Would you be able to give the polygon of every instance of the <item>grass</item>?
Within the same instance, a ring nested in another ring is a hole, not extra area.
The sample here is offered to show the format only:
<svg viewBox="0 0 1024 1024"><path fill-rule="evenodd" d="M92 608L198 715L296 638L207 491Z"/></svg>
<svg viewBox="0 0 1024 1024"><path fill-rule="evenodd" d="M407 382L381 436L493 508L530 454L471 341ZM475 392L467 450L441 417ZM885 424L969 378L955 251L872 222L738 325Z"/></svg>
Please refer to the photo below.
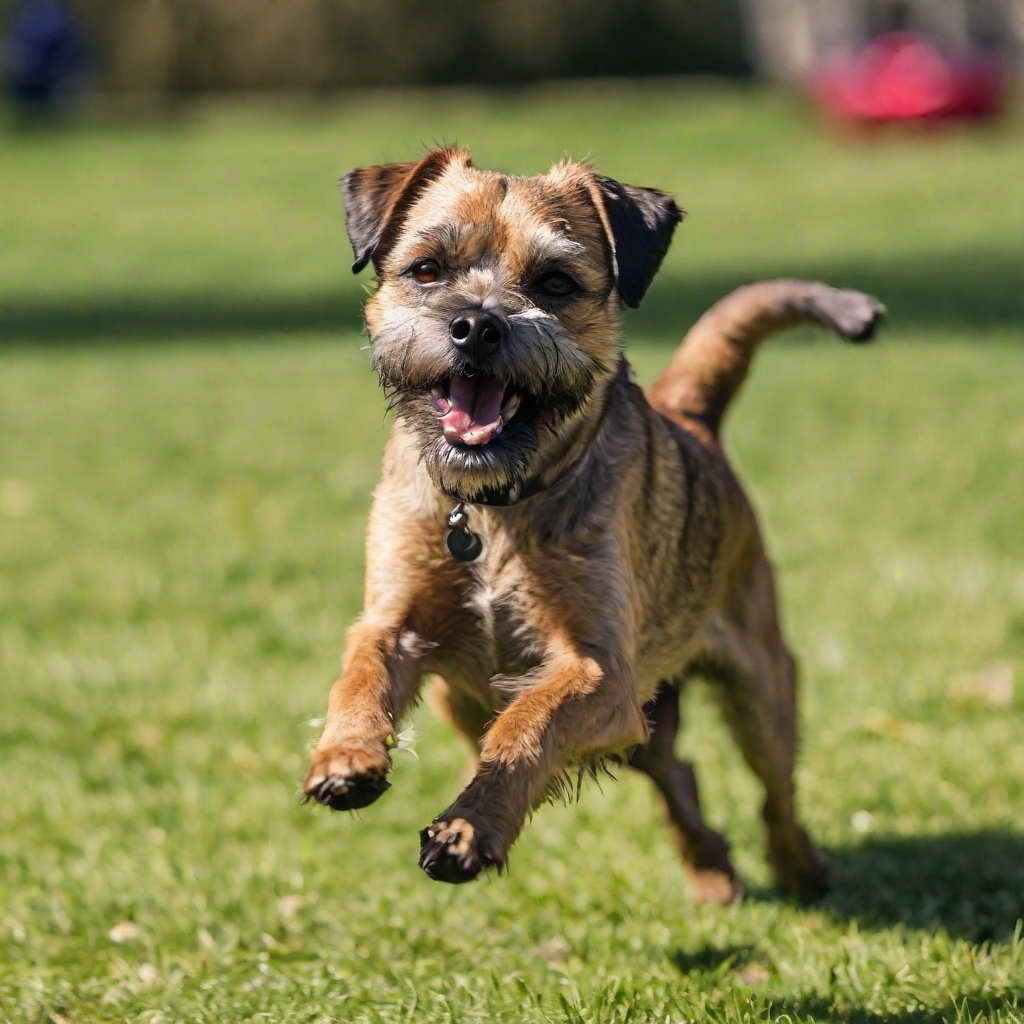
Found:
<svg viewBox="0 0 1024 1024"><path fill-rule="evenodd" d="M163 125L87 124L66 133L4 137L0 287L0 646L4 799L0 805L0 1021L95 1022L525 1022L839 1021L872 1024L1024 1020L1024 743L1024 700L1005 685L1024 670L1024 364L1019 246L1024 224L1021 120L990 132L855 144L818 131L792 100L758 90L662 83L554 88L502 95L458 91L360 95L333 106L212 106ZM430 883L416 867L417 832L454 794L463 767L460 745L425 712L416 716L418 758L399 754L393 788L379 804L352 818L298 806L297 784L348 622L359 612L362 530L386 426L357 332L358 283L350 279L333 181L349 165L409 155L435 136L472 143L481 163L534 172L565 150L592 154L606 173L675 190L692 211L649 301L627 324L638 374L649 380L689 321L724 290L756 275L801 273L877 290L892 310L882 343L859 351L800 333L764 352L731 421L728 440L757 501L781 572L788 629L804 666L803 814L835 864L835 894L810 911L777 900L764 867L755 788L703 696L688 701L686 748L699 764L709 816L728 832L753 896L728 910L693 906L645 780L625 776L568 807L543 808L516 848L509 876L455 889Z"/></svg>

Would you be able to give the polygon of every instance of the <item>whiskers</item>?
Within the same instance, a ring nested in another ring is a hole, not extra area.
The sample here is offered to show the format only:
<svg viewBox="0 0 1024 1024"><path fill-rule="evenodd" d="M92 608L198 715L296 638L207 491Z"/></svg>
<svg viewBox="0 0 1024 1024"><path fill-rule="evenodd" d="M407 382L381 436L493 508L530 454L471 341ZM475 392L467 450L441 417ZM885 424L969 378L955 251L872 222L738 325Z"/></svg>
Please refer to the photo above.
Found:
<svg viewBox="0 0 1024 1024"><path fill-rule="evenodd" d="M385 415L392 415L409 429L420 445L420 460L437 486L449 491L466 493L524 483L554 454L569 420L589 407L598 379L608 372L602 361L576 344L557 317L534 305L507 316L511 330L506 340L484 367L471 367L449 339L447 318L421 310L394 312L374 323L370 360L385 398ZM484 446L451 445L443 436L431 392L438 388L446 389L453 375L473 369L504 383L507 393L520 397L517 411L500 433Z"/></svg>

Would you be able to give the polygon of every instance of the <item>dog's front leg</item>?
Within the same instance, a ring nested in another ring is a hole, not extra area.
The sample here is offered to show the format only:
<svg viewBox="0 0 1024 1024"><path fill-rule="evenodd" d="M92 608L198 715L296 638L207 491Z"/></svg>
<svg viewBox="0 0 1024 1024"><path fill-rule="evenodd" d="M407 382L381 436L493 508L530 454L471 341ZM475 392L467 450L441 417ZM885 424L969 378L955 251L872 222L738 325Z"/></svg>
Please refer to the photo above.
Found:
<svg viewBox="0 0 1024 1024"><path fill-rule="evenodd" d="M415 644L403 644L401 628L388 617L367 613L349 629L341 675L331 688L323 732L314 750L304 788L305 795L336 810L352 810L371 804L390 786L385 778L391 767L389 748L394 744L396 723L416 695L420 677L421 653Z"/></svg>
<svg viewBox="0 0 1024 1024"><path fill-rule="evenodd" d="M489 865L501 868L531 809L541 802L555 774L574 761L644 743L648 727L639 706L629 670L622 656L565 651L551 658L535 674L514 682L519 693L496 719L484 738L479 766L473 779L452 805L421 833L421 867L434 879L456 883L468 881Z"/></svg>

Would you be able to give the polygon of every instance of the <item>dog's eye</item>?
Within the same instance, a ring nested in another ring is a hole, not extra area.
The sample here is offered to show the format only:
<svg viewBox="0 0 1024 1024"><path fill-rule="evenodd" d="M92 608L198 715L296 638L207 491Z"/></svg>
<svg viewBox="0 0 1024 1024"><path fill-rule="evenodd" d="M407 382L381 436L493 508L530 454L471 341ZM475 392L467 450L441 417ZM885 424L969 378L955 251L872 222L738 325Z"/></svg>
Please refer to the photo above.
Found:
<svg viewBox="0 0 1024 1024"><path fill-rule="evenodd" d="M552 271L541 276L537 282L537 286L547 294L553 297L566 297L577 290L576 282L568 275L559 271Z"/></svg>
<svg viewBox="0 0 1024 1024"><path fill-rule="evenodd" d="M413 264L409 271L411 275L418 283L427 284L435 282L440 275L441 269L439 265L435 260L429 259L422 259Z"/></svg>

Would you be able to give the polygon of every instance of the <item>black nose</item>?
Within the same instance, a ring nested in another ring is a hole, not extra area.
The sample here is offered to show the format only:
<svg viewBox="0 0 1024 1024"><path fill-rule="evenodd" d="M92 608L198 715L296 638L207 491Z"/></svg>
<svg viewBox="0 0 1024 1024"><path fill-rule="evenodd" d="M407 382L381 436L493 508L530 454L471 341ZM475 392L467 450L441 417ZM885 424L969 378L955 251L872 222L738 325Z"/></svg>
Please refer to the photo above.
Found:
<svg viewBox="0 0 1024 1024"><path fill-rule="evenodd" d="M470 358L485 358L494 352L505 341L507 334L507 326L504 320L495 314L483 311L464 311L454 317L449 326L451 342Z"/></svg>

